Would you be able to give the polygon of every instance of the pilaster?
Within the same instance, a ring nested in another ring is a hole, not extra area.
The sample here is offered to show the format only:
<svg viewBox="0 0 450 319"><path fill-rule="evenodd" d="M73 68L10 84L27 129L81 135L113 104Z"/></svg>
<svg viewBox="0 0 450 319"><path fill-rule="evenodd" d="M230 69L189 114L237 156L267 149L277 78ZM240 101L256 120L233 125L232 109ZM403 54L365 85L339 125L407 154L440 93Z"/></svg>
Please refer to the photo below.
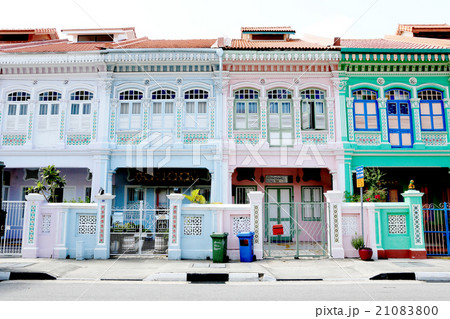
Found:
<svg viewBox="0 0 450 319"><path fill-rule="evenodd" d="M37 258L39 245L38 244L39 239L37 235L38 223L38 218L41 205L45 202L45 197L42 195L33 193L26 196L26 200L24 216L24 221L22 245L22 258Z"/></svg>
<svg viewBox="0 0 450 319"><path fill-rule="evenodd" d="M330 256L334 258L344 258L343 238L342 233L342 204L344 196L342 191L328 191L324 194L327 200L329 216L328 215L330 228L327 230L330 234L330 242L329 244Z"/></svg>
<svg viewBox="0 0 450 319"><path fill-rule="evenodd" d="M112 201L115 197L115 195L108 194L96 195L95 197L98 203L97 210L97 231L96 246L94 250L94 259L108 259L110 256L110 226L111 217Z"/></svg>
<svg viewBox="0 0 450 319"><path fill-rule="evenodd" d="M183 194L171 194L167 196L170 202L169 231L169 235L168 258L170 260L181 260L180 232L181 210L181 204L184 198Z"/></svg>
<svg viewBox="0 0 450 319"><path fill-rule="evenodd" d="M263 198L264 194L260 191L252 191L247 194L250 204L250 223L251 227L250 231L254 232L254 255L256 255L256 259L263 259L263 253L264 233L263 228L264 224L263 219Z"/></svg>
<svg viewBox="0 0 450 319"><path fill-rule="evenodd" d="M411 258L426 258L426 253L424 237L423 217L422 202L422 196L425 194L415 190L409 190L401 194L403 197L405 202L409 207L410 214L409 215L408 228L412 230L411 239L410 246L411 244Z"/></svg>

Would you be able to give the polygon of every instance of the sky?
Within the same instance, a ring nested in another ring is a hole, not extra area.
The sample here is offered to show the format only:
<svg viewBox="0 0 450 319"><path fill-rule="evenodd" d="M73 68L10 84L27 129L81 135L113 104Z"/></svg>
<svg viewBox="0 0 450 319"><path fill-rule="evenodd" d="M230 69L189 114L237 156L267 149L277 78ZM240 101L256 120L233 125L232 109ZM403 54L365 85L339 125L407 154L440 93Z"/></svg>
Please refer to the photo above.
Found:
<svg viewBox="0 0 450 319"><path fill-rule="evenodd" d="M267 26L291 26L296 32L294 38L300 38L312 35L329 38L339 37L346 38L378 38L395 34L398 24L419 24L450 23L450 0L444 0L275 0L227 0L223 1L209 0L69 0L22 0L7 1L3 0L0 6L1 17L0 28L5 29L36 28L56 28L59 33L63 29L96 28L101 29L123 27L135 27L137 37L147 36L151 39L212 39L220 37L240 38L240 28L244 26L248 27Z"/></svg>

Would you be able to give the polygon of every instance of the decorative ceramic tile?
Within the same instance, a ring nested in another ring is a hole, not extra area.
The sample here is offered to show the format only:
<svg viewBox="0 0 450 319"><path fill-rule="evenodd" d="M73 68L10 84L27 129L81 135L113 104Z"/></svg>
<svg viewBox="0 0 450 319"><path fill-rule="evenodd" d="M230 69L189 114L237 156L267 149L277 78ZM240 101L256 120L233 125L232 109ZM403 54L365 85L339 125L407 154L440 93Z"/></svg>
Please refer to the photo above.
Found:
<svg viewBox="0 0 450 319"><path fill-rule="evenodd" d="M261 135L262 139L266 139L267 137L267 108L265 107L263 108L261 108Z"/></svg>
<svg viewBox="0 0 450 319"><path fill-rule="evenodd" d="M176 244L177 240L177 217L178 219L177 212L177 205L174 205L173 207L172 222L173 226L172 227L172 243L175 244Z"/></svg>
<svg viewBox="0 0 450 319"><path fill-rule="evenodd" d="M36 213L36 205L32 205L30 209L30 216L29 229L28 240L28 244L34 244L35 235L35 231Z"/></svg>
<svg viewBox="0 0 450 319"><path fill-rule="evenodd" d="M254 227L255 231L254 238L254 243L257 244L259 243L259 205L255 205L254 208Z"/></svg>
<svg viewBox="0 0 450 319"><path fill-rule="evenodd" d="M350 108L347 109L348 113L348 128L349 140L352 141L354 140L354 135L353 118L353 110Z"/></svg>
<svg viewBox="0 0 450 319"><path fill-rule="evenodd" d="M315 133L303 132L302 135L302 142L303 144L307 144L326 145L327 143L328 137L326 133Z"/></svg>
<svg viewBox="0 0 450 319"><path fill-rule="evenodd" d="M446 146L447 144L447 134L445 133L437 133L439 134L433 133L422 133L422 139L423 143L427 146Z"/></svg>
<svg viewBox="0 0 450 319"><path fill-rule="evenodd" d="M382 130L382 140L384 141L388 141L388 137L387 122L387 115L386 110L387 109L384 108L380 109L381 124Z"/></svg>
<svg viewBox="0 0 450 319"><path fill-rule="evenodd" d="M104 243L105 229L105 215L106 207L105 205L101 205L100 211L100 215L99 232L100 230L99 239L99 244L103 244Z"/></svg>
<svg viewBox="0 0 450 319"><path fill-rule="evenodd" d="M415 129L415 136L418 141L422 140L421 131L420 122L420 118L419 109L414 109L414 118L413 118Z"/></svg>
<svg viewBox="0 0 450 319"><path fill-rule="evenodd" d="M333 205L333 216L334 240L335 243L339 243L340 242L339 238L340 240L339 228L340 230L338 219L338 205L334 204Z"/></svg>
<svg viewBox="0 0 450 319"><path fill-rule="evenodd" d="M295 122L296 138L301 138L301 131L300 108L296 108L295 111Z"/></svg>
<svg viewBox="0 0 450 319"><path fill-rule="evenodd" d="M215 107L210 107L210 138L213 139L214 139L215 135Z"/></svg>
<svg viewBox="0 0 450 319"><path fill-rule="evenodd" d="M228 108L228 139L232 139L233 137L233 112L232 108Z"/></svg>
<svg viewBox="0 0 450 319"><path fill-rule="evenodd" d="M2 141L2 145L7 146L20 146L25 144L26 142L27 136L25 135L4 135Z"/></svg>
<svg viewBox="0 0 450 319"><path fill-rule="evenodd" d="M91 140L91 135L69 135L68 134L66 143L67 145L76 146L86 145L90 144Z"/></svg>
<svg viewBox="0 0 450 319"><path fill-rule="evenodd" d="M407 234L406 216L407 215L388 215L388 222L389 234Z"/></svg>
<svg viewBox="0 0 450 319"><path fill-rule="evenodd" d="M382 144L381 143L381 139L380 134L361 134L355 133L355 140L356 144L361 145L370 145L374 146Z"/></svg>
<svg viewBox="0 0 450 319"><path fill-rule="evenodd" d="M259 143L259 134L257 133L236 133L235 136L235 140L237 144L250 144L255 145Z"/></svg>
<svg viewBox="0 0 450 319"><path fill-rule="evenodd" d="M96 140L97 130L97 111L94 111L93 114L93 121L92 136L92 140Z"/></svg>
<svg viewBox="0 0 450 319"><path fill-rule="evenodd" d="M31 140L33 128L33 113L34 112L30 111L28 123L28 132L27 139L30 140Z"/></svg>
<svg viewBox="0 0 450 319"><path fill-rule="evenodd" d="M142 134L118 134L117 137L117 145L136 145L141 143L143 139Z"/></svg>
<svg viewBox="0 0 450 319"><path fill-rule="evenodd" d="M184 144L206 144L208 141L208 133L185 133L184 136Z"/></svg>
<svg viewBox="0 0 450 319"><path fill-rule="evenodd" d="M334 141L335 137L334 117L334 112L332 108L330 107L328 111L329 111L328 117L329 119L329 137L330 141Z"/></svg>
<svg viewBox="0 0 450 319"><path fill-rule="evenodd" d="M423 245L423 228L422 226L423 220L421 212L421 209L419 204L413 204L412 207L412 211L414 230L414 240L416 245Z"/></svg>
<svg viewBox="0 0 450 319"><path fill-rule="evenodd" d="M59 139L62 140L64 139L65 125L65 111L63 111L61 112L60 129L60 134Z"/></svg>
<svg viewBox="0 0 450 319"><path fill-rule="evenodd" d="M110 140L113 140L115 136L115 118L116 114L114 109L111 113L110 122Z"/></svg>

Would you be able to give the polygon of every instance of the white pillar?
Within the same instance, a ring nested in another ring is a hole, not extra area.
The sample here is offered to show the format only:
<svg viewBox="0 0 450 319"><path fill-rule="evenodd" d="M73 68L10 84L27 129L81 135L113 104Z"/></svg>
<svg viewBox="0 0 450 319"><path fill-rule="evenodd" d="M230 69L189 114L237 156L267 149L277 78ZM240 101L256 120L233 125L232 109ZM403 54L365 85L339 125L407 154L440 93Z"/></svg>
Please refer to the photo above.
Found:
<svg viewBox="0 0 450 319"><path fill-rule="evenodd" d="M263 198L264 194L260 191L253 191L248 193L248 197L250 202L250 230L254 232L254 242L253 240L254 248L254 253L257 259L263 259L264 226L263 215Z"/></svg>
<svg viewBox="0 0 450 319"><path fill-rule="evenodd" d="M94 250L94 259L108 259L110 256L110 230L111 208L112 201L115 197L115 195L107 194L97 195L95 197L98 203L97 210L97 240L96 247Z"/></svg>
<svg viewBox="0 0 450 319"><path fill-rule="evenodd" d="M185 196L181 194L171 194L167 196L170 202L169 231L168 260L181 260L180 234L181 232L180 229L181 203Z"/></svg>
<svg viewBox="0 0 450 319"><path fill-rule="evenodd" d="M324 194L327 200L329 206L328 213L329 224L330 226L328 230L329 238L329 244L330 256L334 258L344 258L343 238L342 233L342 204L344 196L342 191L329 191Z"/></svg>
<svg viewBox="0 0 450 319"><path fill-rule="evenodd" d="M57 230L55 246L53 250L53 259L65 259L68 253L68 249L66 245L67 224L68 210L67 208L59 211L53 215L56 220Z"/></svg>
<svg viewBox="0 0 450 319"><path fill-rule="evenodd" d="M39 249L37 232L38 228L38 218L40 206L44 203L45 199L43 195L33 193L26 196L26 202L24 216L24 222L22 244L22 258L38 258L38 249Z"/></svg>

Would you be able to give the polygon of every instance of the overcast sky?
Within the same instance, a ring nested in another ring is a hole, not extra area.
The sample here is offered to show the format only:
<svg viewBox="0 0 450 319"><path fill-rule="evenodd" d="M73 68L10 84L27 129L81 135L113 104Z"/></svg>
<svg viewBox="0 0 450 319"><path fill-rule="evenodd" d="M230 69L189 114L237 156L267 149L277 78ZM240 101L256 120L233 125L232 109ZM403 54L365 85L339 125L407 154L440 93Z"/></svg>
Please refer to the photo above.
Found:
<svg viewBox="0 0 450 319"><path fill-rule="evenodd" d="M216 38L220 36L239 38L241 26L290 26L297 31L295 38L300 38L306 34L311 34L331 38L338 36L345 38L380 38L387 34L395 34L398 24L425 23L450 23L450 0L300 0L227 0L221 1L207 0L34 0L2 0L0 7L0 28L10 29L51 27L57 29L88 28L135 27L138 37L147 36L151 39L171 39Z"/></svg>

